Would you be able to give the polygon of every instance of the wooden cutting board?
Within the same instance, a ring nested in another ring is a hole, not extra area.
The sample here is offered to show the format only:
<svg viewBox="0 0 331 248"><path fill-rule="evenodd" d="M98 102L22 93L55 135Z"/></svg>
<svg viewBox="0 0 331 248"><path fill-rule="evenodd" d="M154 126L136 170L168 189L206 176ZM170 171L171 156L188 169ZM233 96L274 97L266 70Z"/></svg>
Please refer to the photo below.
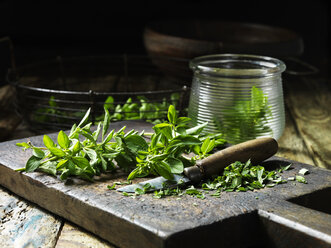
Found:
<svg viewBox="0 0 331 248"><path fill-rule="evenodd" d="M99 176L93 184L77 179L70 180L65 183L57 178L37 172L31 173L19 173L14 170L24 166L31 153L15 146L16 143L28 140L23 139L0 143L0 184L26 199L74 223L120 247L216 247L255 247L299 247L331 247L331 212L330 208L331 190L331 171L296 162L274 157L263 163L266 168L273 168L292 163L292 169L283 173L285 179L298 173L301 168L306 168L311 172L306 177L308 184L304 184L293 181L270 188L249 192L224 192L217 198L207 195L205 199L200 199L187 195L180 197L168 197L160 199L153 198L151 194L138 196L134 198L124 196L119 192L110 190L106 187L118 181L125 181L126 175L119 173ZM126 124L128 130L133 128L139 131L144 129L150 132L151 126L143 122L124 122L112 124L111 128L118 129ZM42 135L29 138L35 145L42 145ZM50 136L56 137L57 133Z"/></svg>

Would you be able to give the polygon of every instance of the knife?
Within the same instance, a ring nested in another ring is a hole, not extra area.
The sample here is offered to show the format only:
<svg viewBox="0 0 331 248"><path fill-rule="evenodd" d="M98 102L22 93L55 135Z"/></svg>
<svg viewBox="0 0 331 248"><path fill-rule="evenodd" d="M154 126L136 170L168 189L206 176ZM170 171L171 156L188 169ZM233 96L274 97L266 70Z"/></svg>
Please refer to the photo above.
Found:
<svg viewBox="0 0 331 248"><path fill-rule="evenodd" d="M117 189L117 191L130 193L134 193L137 188L143 189L146 184L150 185L146 191L153 191L161 189L165 187L173 187L180 184L197 183L204 179L221 173L223 169L232 163L237 161L244 162L248 161L250 159L253 164L258 164L274 155L278 149L278 144L276 140L269 137L259 138L234 145L219 151L201 160L198 160L195 165L184 169L184 175L174 174L174 180L168 180L161 176L156 178L135 184L130 185Z"/></svg>

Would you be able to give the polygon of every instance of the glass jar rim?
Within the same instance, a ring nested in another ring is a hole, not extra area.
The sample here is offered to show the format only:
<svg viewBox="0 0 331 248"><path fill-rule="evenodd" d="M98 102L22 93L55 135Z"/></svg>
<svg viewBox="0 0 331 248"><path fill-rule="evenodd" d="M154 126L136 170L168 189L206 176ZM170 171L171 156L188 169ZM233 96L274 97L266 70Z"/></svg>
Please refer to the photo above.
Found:
<svg viewBox="0 0 331 248"><path fill-rule="evenodd" d="M236 76L263 77L276 74L279 74L285 71L286 67L285 63L282 61L273 57L256 55L244 54L214 54L212 55L208 55L196 57L191 60L189 64L190 68L195 72L220 76L230 76L236 77ZM229 67L230 63L233 65L243 63L253 65L257 68L241 68ZM221 64L222 65L226 66L227 63L228 67L221 68ZM220 66L215 66L217 64Z"/></svg>

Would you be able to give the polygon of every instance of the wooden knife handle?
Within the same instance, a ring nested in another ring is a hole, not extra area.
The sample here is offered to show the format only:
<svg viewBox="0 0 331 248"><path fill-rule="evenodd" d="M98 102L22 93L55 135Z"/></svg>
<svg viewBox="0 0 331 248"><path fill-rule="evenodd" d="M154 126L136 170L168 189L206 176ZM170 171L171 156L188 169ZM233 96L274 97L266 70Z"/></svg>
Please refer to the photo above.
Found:
<svg viewBox="0 0 331 248"><path fill-rule="evenodd" d="M189 167L184 169L184 173L191 181L196 182L201 181L203 177L208 177L219 174L223 169L232 163L236 161L245 162L250 159L253 164L257 164L272 156L277 152L278 148L278 144L276 140L268 137L269 138L260 138L252 140L247 141L236 145L231 146L227 148L217 152L202 160L198 161L195 166Z"/></svg>

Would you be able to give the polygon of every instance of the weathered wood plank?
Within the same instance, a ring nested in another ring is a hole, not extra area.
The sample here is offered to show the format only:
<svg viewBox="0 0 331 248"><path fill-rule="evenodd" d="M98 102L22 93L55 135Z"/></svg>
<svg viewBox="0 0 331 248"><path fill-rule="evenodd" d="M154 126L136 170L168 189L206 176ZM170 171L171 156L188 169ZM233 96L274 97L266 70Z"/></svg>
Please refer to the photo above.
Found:
<svg viewBox="0 0 331 248"><path fill-rule="evenodd" d="M116 247L90 233L85 231L73 224L68 222L66 222L63 227L56 245L55 248L85 248L89 247L94 248L113 248Z"/></svg>
<svg viewBox="0 0 331 248"><path fill-rule="evenodd" d="M308 248L312 247L327 248L331 247L331 236L324 234L331 233L331 215L300 206L287 201L280 204L274 204L278 199L271 199L273 201L265 202L258 211L263 228L268 237L267 247L275 247L280 248L295 247ZM324 196L326 197L330 195L331 191ZM311 222L312 218L315 222Z"/></svg>
<svg viewBox="0 0 331 248"><path fill-rule="evenodd" d="M279 145L279 149L276 155L284 158L289 159L308 164L315 165L313 160L309 152L306 147L304 142L298 131L292 116L287 107L286 110L286 123L283 135L281 137L278 141Z"/></svg>
<svg viewBox="0 0 331 248"><path fill-rule="evenodd" d="M289 109L294 118L299 131L311 155L314 159L315 164L320 167L331 169L331 93L328 87L326 79L320 78L313 78L303 77L299 79L294 79L285 83L288 97L287 97Z"/></svg>
<svg viewBox="0 0 331 248"><path fill-rule="evenodd" d="M52 248L55 246L58 234L62 223L61 219L37 207L33 204L25 201L0 187L0 220L1 218L0 227L0 247L13 247L17 248L30 247L46 247Z"/></svg>

